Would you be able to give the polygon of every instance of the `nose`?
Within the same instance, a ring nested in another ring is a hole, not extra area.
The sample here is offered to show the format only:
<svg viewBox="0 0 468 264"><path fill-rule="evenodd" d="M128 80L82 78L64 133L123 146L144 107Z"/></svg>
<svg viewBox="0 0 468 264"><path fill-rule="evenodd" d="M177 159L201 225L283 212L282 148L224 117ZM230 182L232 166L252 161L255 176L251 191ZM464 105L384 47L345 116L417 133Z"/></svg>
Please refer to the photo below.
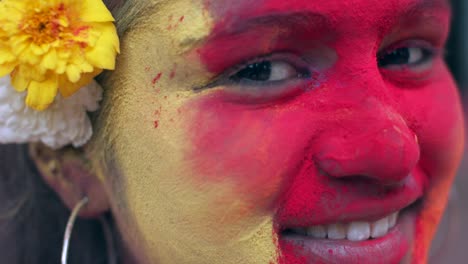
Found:
<svg viewBox="0 0 468 264"><path fill-rule="evenodd" d="M327 129L326 133L318 139L318 151L314 158L318 168L331 177L341 178L361 176L374 179L382 183L391 185L400 183L408 176L419 160L420 151L416 135L411 131L402 117L391 108L378 106L371 109L358 110L346 119L338 120L332 125L336 130Z"/></svg>

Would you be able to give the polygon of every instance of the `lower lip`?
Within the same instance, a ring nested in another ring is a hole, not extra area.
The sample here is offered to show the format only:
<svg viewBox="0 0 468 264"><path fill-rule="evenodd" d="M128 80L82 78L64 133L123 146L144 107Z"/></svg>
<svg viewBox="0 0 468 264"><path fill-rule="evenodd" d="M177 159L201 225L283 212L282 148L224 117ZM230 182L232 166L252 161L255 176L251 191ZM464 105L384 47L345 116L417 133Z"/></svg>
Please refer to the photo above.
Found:
<svg viewBox="0 0 468 264"><path fill-rule="evenodd" d="M415 214L408 212L403 212L399 217L397 224L390 230L386 236L380 238L357 242L345 240L315 239L303 236L297 235L280 236L281 257L280 264L303 264L314 263L329 264L336 263L359 264L384 263L404 263L411 246L414 239Z"/></svg>

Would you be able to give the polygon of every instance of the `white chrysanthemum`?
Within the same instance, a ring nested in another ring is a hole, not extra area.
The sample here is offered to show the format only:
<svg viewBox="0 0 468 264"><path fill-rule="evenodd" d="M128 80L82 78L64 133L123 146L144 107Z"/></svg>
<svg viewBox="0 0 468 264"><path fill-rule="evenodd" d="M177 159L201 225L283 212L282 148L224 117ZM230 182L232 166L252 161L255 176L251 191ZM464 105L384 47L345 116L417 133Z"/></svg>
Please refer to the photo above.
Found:
<svg viewBox="0 0 468 264"><path fill-rule="evenodd" d="M102 98L102 88L94 81L81 89L73 95L65 99L59 96L49 108L43 111L37 111L26 106L25 102L26 92L18 92L12 87L9 76L0 77L0 143L16 143L41 142L55 149L71 144L75 147L83 146L92 136L92 127L87 112L96 111L99 106L99 102Z"/></svg>

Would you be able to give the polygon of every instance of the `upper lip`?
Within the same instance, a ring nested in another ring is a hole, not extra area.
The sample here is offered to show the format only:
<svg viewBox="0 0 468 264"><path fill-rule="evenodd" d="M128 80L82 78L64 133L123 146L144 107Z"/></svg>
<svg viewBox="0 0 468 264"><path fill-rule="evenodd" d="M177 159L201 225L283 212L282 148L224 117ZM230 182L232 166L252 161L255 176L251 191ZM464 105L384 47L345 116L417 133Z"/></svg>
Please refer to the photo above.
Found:
<svg viewBox="0 0 468 264"><path fill-rule="evenodd" d="M278 211L275 217L277 227L281 230L292 228L297 228L336 223L344 223L358 221L375 221L383 218L393 213L401 210L409 206L422 197L423 193L422 183L416 181L420 177L409 177L402 186L393 189L378 197L356 192L350 191L334 199L330 200L325 199L315 204L305 203L301 210L290 210L288 201L285 201L283 205Z"/></svg>

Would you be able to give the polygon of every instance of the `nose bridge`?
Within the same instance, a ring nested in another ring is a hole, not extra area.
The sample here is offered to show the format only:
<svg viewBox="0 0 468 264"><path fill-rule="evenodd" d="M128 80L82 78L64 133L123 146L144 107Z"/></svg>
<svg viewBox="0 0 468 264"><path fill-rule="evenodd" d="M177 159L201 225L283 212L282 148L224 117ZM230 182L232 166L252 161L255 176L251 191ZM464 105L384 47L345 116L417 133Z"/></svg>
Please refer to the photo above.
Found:
<svg viewBox="0 0 468 264"><path fill-rule="evenodd" d="M317 166L327 174L334 177L361 176L372 178L385 183L397 183L406 178L419 160L419 148L415 134L410 130L402 116L391 107L383 104L374 98L369 98L364 104L352 110L352 114L345 119L336 120L337 124L331 124L332 127L339 128L330 135L322 136L318 141L319 146L315 159Z"/></svg>

